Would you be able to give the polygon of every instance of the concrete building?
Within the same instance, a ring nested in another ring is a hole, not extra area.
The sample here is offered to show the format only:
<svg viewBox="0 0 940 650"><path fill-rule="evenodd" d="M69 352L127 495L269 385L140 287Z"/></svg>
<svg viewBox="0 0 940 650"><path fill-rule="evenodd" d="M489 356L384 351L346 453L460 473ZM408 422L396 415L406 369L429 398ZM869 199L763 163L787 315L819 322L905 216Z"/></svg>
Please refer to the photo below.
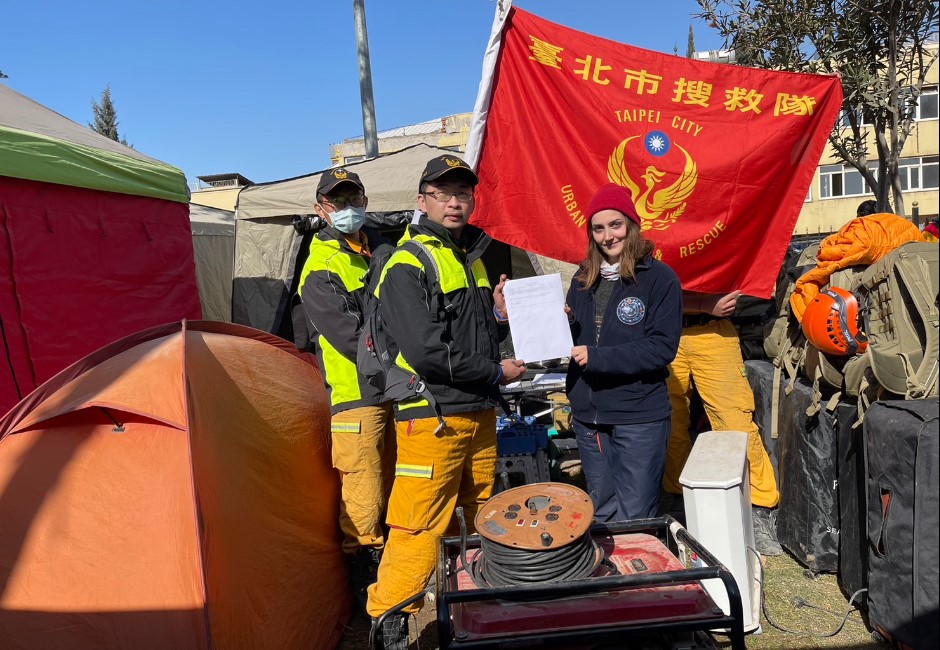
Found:
<svg viewBox="0 0 940 650"><path fill-rule="evenodd" d="M416 124L383 131L377 134L379 153L383 154L398 151L414 144L423 143L440 148L461 152L465 152L468 139L472 113L468 112L448 116ZM340 143L330 145L330 155L333 166L339 166L360 161L365 159L365 145L362 137L348 138Z"/></svg>
<svg viewBox="0 0 940 650"><path fill-rule="evenodd" d="M199 205L231 211L234 211L238 193L243 187L254 184L250 180L238 173L227 173L202 176L197 177L198 181L195 185L190 187L191 193L190 202Z"/></svg>
<svg viewBox="0 0 940 650"><path fill-rule="evenodd" d="M940 199L940 121L938 117L938 66L934 65L928 72L927 80L915 111L914 127L903 148L899 161L906 216L911 220L914 208L918 208L920 225L929 217L937 216ZM796 235L834 232L856 216L856 208L863 201L874 197L857 170L841 161L830 146L820 162L795 230ZM869 156L877 156L870 128L869 133Z"/></svg>

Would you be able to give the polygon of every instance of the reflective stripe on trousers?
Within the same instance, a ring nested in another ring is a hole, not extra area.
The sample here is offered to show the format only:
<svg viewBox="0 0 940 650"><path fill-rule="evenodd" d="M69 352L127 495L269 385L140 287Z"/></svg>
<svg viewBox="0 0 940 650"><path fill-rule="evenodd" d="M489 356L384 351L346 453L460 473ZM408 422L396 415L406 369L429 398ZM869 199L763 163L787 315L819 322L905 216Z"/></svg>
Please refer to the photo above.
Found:
<svg viewBox="0 0 940 650"><path fill-rule="evenodd" d="M386 403L375 406L361 407L337 413L331 420L332 455L333 465L341 474L340 527L343 534L343 552L352 553L362 547L382 547L385 541L382 529L382 520L391 487L396 451L394 420L391 404Z"/></svg>
<svg viewBox="0 0 940 650"><path fill-rule="evenodd" d="M397 423L398 456L395 479L389 503L387 522L390 528L376 583L370 586L367 611L375 618L401 602L423 591L436 566L439 538L459 532L454 513L457 506L463 507L469 531L474 531L473 522L479 507L489 499L494 481L497 454L495 411L488 409L444 417L446 427L435 434L438 424L437 418L424 418ZM403 610L414 613L420 609L420 602Z"/></svg>

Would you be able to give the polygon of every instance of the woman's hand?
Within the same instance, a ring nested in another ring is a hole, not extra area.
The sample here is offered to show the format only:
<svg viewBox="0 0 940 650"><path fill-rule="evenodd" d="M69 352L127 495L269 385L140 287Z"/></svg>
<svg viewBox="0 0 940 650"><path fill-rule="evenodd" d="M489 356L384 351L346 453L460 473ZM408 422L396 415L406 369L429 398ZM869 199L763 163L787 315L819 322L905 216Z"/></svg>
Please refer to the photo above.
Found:
<svg viewBox="0 0 940 650"><path fill-rule="evenodd" d="M571 359L575 361L582 368L586 366L588 362L588 350L587 346L576 346L572 348L571 355Z"/></svg>

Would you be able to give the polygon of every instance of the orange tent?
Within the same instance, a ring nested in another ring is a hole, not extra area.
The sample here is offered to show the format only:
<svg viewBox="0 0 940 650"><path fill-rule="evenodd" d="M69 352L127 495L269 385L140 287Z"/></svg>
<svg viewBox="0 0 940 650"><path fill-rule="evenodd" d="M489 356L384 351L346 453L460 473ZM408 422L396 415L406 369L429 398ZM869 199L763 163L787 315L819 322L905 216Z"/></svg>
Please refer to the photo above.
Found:
<svg viewBox="0 0 940 650"><path fill-rule="evenodd" d="M316 360L274 337L236 324L186 321L145 330L98 350L45 382L0 421L0 647L8 648L335 648L350 613L351 600L338 527L339 484L330 459L328 402Z"/></svg>

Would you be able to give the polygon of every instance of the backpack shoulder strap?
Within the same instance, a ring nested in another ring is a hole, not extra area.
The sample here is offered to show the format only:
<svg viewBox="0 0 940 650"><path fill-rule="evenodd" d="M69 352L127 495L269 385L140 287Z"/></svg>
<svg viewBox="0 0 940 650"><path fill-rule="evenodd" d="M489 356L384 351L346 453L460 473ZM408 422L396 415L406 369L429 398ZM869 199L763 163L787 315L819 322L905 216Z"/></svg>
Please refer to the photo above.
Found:
<svg viewBox="0 0 940 650"><path fill-rule="evenodd" d="M387 262L394 252L396 248L392 245L387 243L383 243L372 252L371 258L368 269L363 279L366 294L370 299L375 297L378 286L382 276L382 271Z"/></svg>
<svg viewBox="0 0 940 650"><path fill-rule="evenodd" d="M399 246L410 251L424 266L427 273L431 274L431 280L432 290L435 291L442 303L445 313L453 312L454 306L442 289L440 281L440 270L439 265L427 246L418 240L410 238ZM503 410L508 414L512 412L505 397L499 392L498 399ZM433 400L428 390L426 399ZM442 428L444 425L443 420L439 417Z"/></svg>
<svg viewBox="0 0 940 650"><path fill-rule="evenodd" d="M439 265L427 246L418 240L414 239L408 239L399 246L414 255L422 264L426 272L430 277L432 290L436 292L442 302L445 312L450 313L454 308L453 304L444 293L441 287L441 274Z"/></svg>

